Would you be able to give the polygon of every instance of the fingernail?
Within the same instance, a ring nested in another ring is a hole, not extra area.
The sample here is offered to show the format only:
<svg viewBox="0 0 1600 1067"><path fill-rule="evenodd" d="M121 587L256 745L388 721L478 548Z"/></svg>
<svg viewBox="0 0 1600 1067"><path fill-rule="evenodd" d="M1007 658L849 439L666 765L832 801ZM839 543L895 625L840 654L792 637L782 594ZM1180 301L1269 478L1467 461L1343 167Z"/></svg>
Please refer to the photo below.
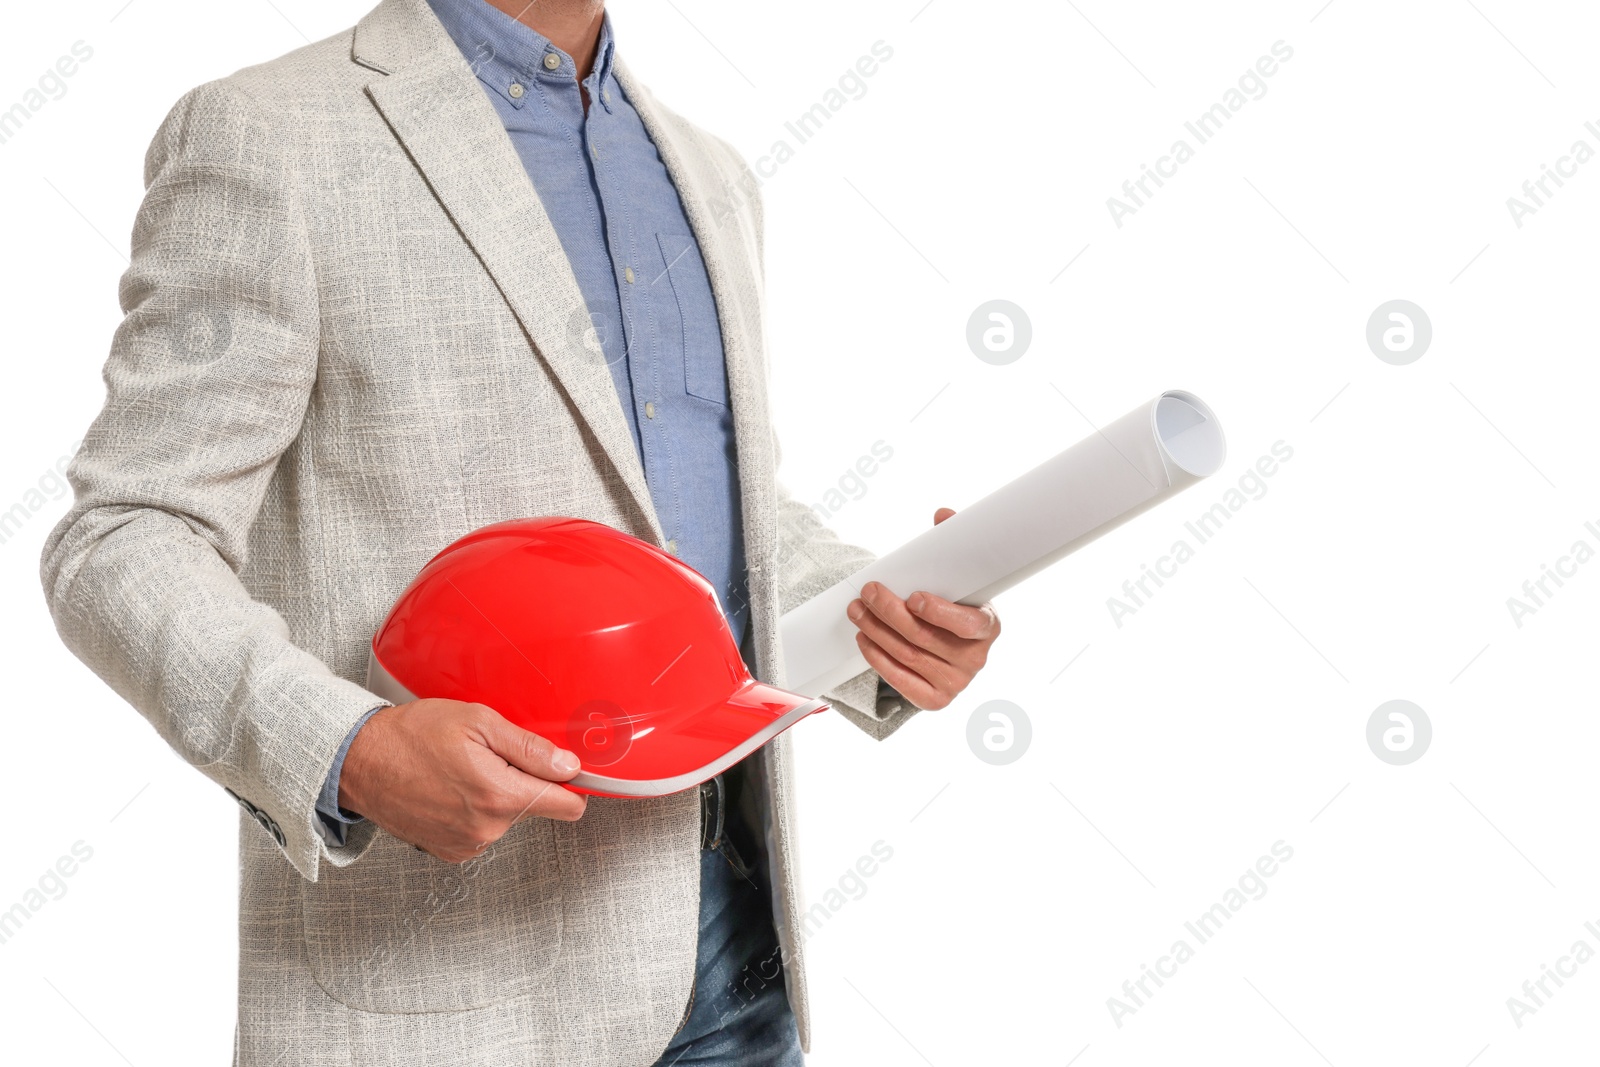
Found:
<svg viewBox="0 0 1600 1067"><path fill-rule="evenodd" d="M853 621L858 621L865 615L865 608L861 600L856 600L851 602L847 610L847 616Z"/></svg>
<svg viewBox="0 0 1600 1067"><path fill-rule="evenodd" d="M913 593L907 601L908 607L914 612L920 613L925 603L925 597L921 591Z"/></svg>
<svg viewBox="0 0 1600 1067"><path fill-rule="evenodd" d="M553 758L552 762L557 771L563 773L570 773L578 771L581 765L579 759L574 753L564 750L559 750Z"/></svg>

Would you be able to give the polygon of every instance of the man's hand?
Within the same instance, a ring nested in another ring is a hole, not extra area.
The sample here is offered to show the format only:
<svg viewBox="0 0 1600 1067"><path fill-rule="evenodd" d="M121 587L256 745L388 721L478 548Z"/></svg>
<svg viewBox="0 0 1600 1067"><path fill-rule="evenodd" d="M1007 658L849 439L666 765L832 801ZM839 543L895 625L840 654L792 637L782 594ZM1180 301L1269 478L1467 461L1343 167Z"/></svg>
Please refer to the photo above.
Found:
<svg viewBox="0 0 1600 1067"><path fill-rule="evenodd" d="M559 785L579 772L579 758L537 735L517 727L484 705L430 698L381 709L357 732L348 750L339 781L339 806L364 816L394 836L450 863L461 863L482 853L519 821L532 816L574 821L585 812L586 798Z"/></svg>
<svg viewBox="0 0 1600 1067"><path fill-rule="evenodd" d="M948 706L986 663L989 650L1000 632L999 619L990 605L964 606L919 590L903 600L878 582L869 582L861 589L861 597L850 604L846 612L860 630L855 639L864 657L885 681L919 708L936 710ZM956 513L948 508L937 511L934 521L936 525Z"/></svg>

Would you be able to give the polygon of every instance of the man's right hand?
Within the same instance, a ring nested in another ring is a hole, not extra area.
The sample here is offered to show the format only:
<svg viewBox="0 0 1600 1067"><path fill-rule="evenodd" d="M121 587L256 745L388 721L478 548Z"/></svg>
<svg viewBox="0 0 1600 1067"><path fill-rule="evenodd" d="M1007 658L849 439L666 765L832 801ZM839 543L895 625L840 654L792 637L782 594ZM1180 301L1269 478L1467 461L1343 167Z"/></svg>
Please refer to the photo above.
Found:
<svg viewBox="0 0 1600 1067"><path fill-rule="evenodd" d="M578 756L507 721L487 706L443 699L426 699L385 708L372 715L357 733L348 750L339 781L339 807L364 816L395 837L411 843L446 862L460 863L479 855L523 818L542 817L574 822L585 812L586 798L561 786L579 772Z"/></svg>

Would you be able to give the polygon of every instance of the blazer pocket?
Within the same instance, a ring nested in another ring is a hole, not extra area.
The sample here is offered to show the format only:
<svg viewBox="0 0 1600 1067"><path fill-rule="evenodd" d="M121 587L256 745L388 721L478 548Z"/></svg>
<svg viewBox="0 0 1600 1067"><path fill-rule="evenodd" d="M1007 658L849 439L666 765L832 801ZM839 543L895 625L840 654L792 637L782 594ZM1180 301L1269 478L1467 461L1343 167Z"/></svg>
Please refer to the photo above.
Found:
<svg viewBox="0 0 1600 1067"><path fill-rule="evenodd" d="M725 406L729 405L724 352L715 302L704 263L695 240L688 235L657 233L657 242L663 258L663 272L669 280L680 320L685 391L692 396Z"/></svg>
<svg viewBox="0 0 1600 1067"><path fill-rule="evenodd" d="M303 919L308 964L316 981L332 998L353 1009L384 1013L449 1012L479 1008L522 995L555 961L561 947L563 919L557 850L551 825L541 818L520 822L482 857L461 865L447 864L383 833L359 862L340 870L324 864L320 881L304 886Z"/></svg>

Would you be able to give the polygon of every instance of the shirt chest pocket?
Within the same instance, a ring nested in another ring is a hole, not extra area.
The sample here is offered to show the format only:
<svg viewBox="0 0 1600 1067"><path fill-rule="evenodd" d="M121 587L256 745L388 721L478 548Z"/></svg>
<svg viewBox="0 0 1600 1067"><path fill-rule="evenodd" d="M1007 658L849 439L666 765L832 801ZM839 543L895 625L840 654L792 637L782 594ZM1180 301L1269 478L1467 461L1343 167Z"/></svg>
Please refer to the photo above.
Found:
<svg viewBox="0 0 1600 1067"><path fill-rule="evenodd" d="M681 340L683 387L688 395L728 407L729 398L723 347L715 302L704 263L695 240L686 234L657 233L657 240L662 257L662 270L679 322Z"/></svg>

